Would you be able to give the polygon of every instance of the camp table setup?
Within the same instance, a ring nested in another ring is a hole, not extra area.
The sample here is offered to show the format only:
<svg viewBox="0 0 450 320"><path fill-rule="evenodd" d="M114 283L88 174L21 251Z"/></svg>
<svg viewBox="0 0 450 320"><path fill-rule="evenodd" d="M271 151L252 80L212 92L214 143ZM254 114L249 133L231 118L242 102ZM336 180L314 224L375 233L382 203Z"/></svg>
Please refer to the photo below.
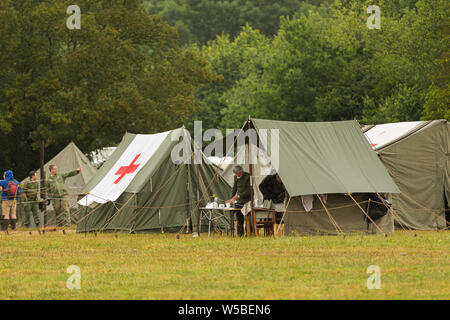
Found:
<svg viewBox="0 0 450 320"><path fill-rule="evenodd" d="M276 228L276 212L274 209L261 207L254 207L253 210L246 215L246 232L247 236L251 236L251 225L256 226L253 230L256 237L258 235L257 228L260 227L264 227L265 231L268 231L267 234L275 234ZM235 208L219 207L213 208L199 207L201 219L205 219L208 220L208 237L211 237L211 224L213 224L213 237L216 226L216 221L221 218L226 218L225 213L230 213L230 236L235 237L235 214L239 214L242 208Z"/></svg>
<svg viewBox="0 0 450 320"><path fill-rule="evenodd" d="M258 228L264 228L264 235L276 235L276 211L273 209L260 206L254 206L251 210L246 216L246 230L247 236L251 235L258 236ZM255 226L254 227L252 232L251 226Z"/></svg>
<svg viewBox="0 0 450 320"><path fill-rule="evenodd" d="M200 213L200 219L207 219L208 221L208 237L210 237L211 233L211 222L213 225L213 237L215 232L216 226L216 220L222 218L226 219L225 214L226 211L230 212L238 210L238 211L241 209L235 208L219 208L221 207L213 208L201 207L200 209L199 207ZM231 213L232 218L232 222L230 224L231 233L233 234L234 218L233 213L232 215Z"/></svg>
<svg viewBox="0 0 450 320"><path fill-rule="evenodd" d="M277 227L276 220L276 212L274 209L270 208L258 207L254 207L251 217L254 221L253 225L256 225L255 231L255 235L258 236L257 228L264 227L265 235L271 235L275 235ZM250 229L249 231L249 224L247 227L247 232L249 235Z"/></svg>
<svg viewBox="0 0 450 320"><path fill-rule="evenodd" d="M261 207L253 207L253 209L250 213L245 216L245 227L247 236L250 236L252 234L251 229L251 225L256 226L253 230L254 230L254 235L258 236L257 227L263 227L267 230L271 230L266 227L273 228L273 234L275 234L276 228L276 212L274 209ZM234 237L234 228L235 214L239 214L242 208L225 208L225 210L230 212L231 235L231 237Z"/></svg>

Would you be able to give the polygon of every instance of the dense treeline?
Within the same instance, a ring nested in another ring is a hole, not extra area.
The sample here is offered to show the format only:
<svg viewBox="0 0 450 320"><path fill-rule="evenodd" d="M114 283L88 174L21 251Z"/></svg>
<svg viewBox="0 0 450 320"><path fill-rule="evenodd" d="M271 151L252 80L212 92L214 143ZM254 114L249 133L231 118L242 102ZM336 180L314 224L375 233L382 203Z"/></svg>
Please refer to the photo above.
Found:
<svg viewBox="0 0 450 320"><path fill-rule="evenodd" d="M85 152L118 143L125 131L147 133L170 129L185 124L189 129L194 119L204 120L203 127L236 128L249 116L283 120L314 121L356 119L369 123L442 118L450 119L449 102L449 2L445 0L355 0L311 1L175 0L77 0L82 12L82 30L68 30L66 26L66 8L72 1L50 0L1 0L0 6L0 170L14 168L20 179L39 163L38 142L44 138L47 148L46 161L72 140ZM367 7L375 3L381 7L381 29L369 29L366 24L368 18Z"/></svg>
<svg viewBox="0 0 450 320"><path fill-rule="evenodd" d="M150 14L162 16L168 23L176 27L179 33L179 41L183 44L187 44L191 43L202 44L215 39L217 35L227 34L233 38L239 34L241 27L248 23L254 28L259 30L264 35L271 36L277 33L279 26L280 16L292 16L299 10L306 8L311 4L316 5L325 1L323 0L280 0L276 1L272 0L143 0Z"/></svg>
<svg viewBox="0 0 450 320"><path fill-rule="evenodd" d="M65 24L69 16L66 11L73 1L50 0L1 0L0 8L0 170L13 169L19 178L24 178L30 170L39 166L39 145L42 138L46 144L46 160L50 159L72 140L86 153L97 148L117 144L125 132L157 132L182 125L194 110L194 90L199 83L205 83L215 79L205 60L189 49L178 46L176 29L157 16L148 14L141 0L83 0L75 1L82 11L81 30L69 30Z"/></svg>
<svg viewBox="0 0 450 320"><path fill-rule="evenodd" d="M366 24L368 17L367 6L375 1L337 1L332 5L317 7L309 7L307 12L299 12L292 18L282 18L280 28L275 37L268 37L250 26L245 26L234 39L224 34L206 45L197 47L197 51L209 60L213 70L224 80L204 85L197 91L197 98L201 105L202 117L209 127L238 127L250 114L254 117L302 121L317 121L357 119L370 123L442 118L450 118L448 53L449 49L449 2L444 0L418 1L378 1L381 11L381 29L369 29Z"/></svg>

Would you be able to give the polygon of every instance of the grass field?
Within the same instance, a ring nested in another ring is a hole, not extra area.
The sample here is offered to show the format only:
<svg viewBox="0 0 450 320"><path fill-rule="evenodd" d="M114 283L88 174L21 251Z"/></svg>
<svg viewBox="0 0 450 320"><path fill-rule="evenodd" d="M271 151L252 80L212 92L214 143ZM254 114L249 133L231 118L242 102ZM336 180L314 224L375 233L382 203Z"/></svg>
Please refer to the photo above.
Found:
<svg viewBox="0 0 450 320"><path fill-rule="evenodd" d="M198 239L185 234L178 240L172 234L151 235L101 234L97 235L54 232L48 232L44 235L30 234L24 230L8 235L0 233L0 271L3 276L0 282L0 299L450 299L450 232L411 232L399 231L386 238L381 235L336 237L332 236L233 239L217 236L213 239L203 235ZM378 265L381 269L381 290L369 290L365 284L369 276L366 272L368 265ZM70 290L66 288L68 265L78 265L81 271L81 290Z"/></svg>

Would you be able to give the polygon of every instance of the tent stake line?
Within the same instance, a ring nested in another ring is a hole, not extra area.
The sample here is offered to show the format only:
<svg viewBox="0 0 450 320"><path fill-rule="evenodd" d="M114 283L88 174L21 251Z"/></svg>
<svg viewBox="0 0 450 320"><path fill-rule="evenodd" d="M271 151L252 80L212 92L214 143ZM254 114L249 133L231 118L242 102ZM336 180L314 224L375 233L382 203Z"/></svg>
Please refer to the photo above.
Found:
<svg viewBox="0 0 450 320"><path fill-rule="evenodd" d="M380 232L386 236L388 235L380 228L379 227L373 220L365 211L357 202L349 192L348 195L354 202L355 202L358 207L367 217Z"/></svg>

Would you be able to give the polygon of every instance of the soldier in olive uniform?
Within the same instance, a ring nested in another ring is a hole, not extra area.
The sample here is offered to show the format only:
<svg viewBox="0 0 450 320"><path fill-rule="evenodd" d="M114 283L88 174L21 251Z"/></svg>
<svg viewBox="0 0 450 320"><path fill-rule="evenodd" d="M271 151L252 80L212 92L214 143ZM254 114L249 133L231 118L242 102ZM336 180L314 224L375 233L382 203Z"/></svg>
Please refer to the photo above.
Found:
<svg viewBox="0 0 450 320"><path fill-rule="evenodd" d="M241 207L246 203L251 200L251 196L250 175L244 171L241 166L237 166L233 169L234 177L234 182L232 192L232 198L226 201L226 203L232 203L236 201L236 206ZM244 216L240 211L237 214L238 227L237 231L239 236L244 236Z"/></svg>
<svg viewBox="0 0 450 320"><path fill-rule="evenodd" d="M37 174L34 170L29 173L30 181L26 182L23 187L22 194L26 201L24 205L25 220L24 222L25 226L29 227L30 223L30 217L32 214L36 227L39 228L40 224L40 213L38 201L39 186L39 182L37 180Z"/></svg>
<svg viewBox="0 0 450 320"><path fill-rule="evenodd" d="M46 182L46 185L49 199L51 199L54 208L58 226L70 226L71 221L70 218L70 211L67 198L68 194L67 190L65 186L65 182L68 177L74 176L80 173L81 168L67 173L61 174L58 173L58 169L56 165L50 165L49 167L50 175Z"/></svg>

